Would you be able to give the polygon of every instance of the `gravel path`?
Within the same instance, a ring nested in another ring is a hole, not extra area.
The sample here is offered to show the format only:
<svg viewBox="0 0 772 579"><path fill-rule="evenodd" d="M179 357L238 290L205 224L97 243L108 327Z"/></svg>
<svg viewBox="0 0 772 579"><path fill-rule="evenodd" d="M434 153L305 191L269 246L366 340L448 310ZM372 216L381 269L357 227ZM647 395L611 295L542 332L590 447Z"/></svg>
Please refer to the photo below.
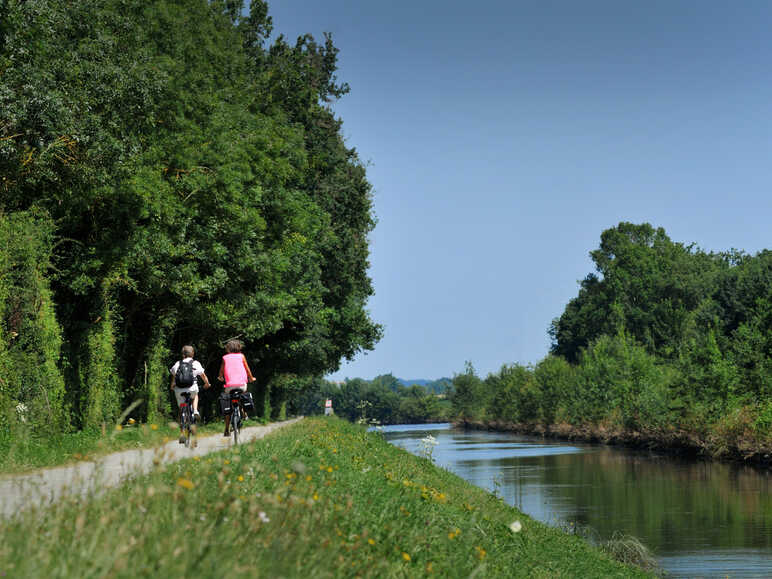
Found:
<svg viewBox="0 0 772 579"><path fill-rule="evenodd" d="M175 440L155 449L128 450L108 455L94 461L82 462L67 466L45 469L28 474L12 475L0 479L0 517L7 517L23 509L25 505L54 502L66 494L78 494L84 497L96 489L97 482L100 489L115 486L130 477L146 473L162 462L169 463L226 449L232 446L232 437L226 439L219 435L198 438L198 446L194 449L186 448ZM244 428L240 433L244 443L261 438L273 431L298 421L303 417L280 422Z"/></svg>

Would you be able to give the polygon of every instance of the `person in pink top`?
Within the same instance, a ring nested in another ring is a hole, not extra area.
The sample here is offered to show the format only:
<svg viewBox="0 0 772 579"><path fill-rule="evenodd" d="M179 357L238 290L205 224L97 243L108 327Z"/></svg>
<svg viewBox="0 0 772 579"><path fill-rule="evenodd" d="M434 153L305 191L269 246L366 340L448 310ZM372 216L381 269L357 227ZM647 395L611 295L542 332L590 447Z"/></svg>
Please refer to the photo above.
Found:
<svg viewBox="0 0 772 579"><path fill-rule="evenodd" d="M222 359L218 379L225 382L225 386L226 394L230 395L232 390L237 389L245 392L247 388L247 382L254 382L255 378L252 374L245 357L241 352L243 345L239 340L233 339L226 343L226 353ZM228 437L230 433L230 415L225 414L225 427L224 436Z"/></svg>

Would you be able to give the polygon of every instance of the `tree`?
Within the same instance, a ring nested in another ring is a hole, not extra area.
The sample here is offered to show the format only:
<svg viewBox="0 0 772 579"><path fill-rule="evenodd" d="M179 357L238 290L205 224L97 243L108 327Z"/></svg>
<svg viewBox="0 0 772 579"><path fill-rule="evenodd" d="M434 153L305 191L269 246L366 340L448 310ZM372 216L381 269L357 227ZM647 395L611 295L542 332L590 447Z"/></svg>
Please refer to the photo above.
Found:
<svg viewBox="0 0 772 579"><path fill-rule="evenodd" d="M48 213L56 226L51 260L57 274L50 279L56 311L62 329L67 388L77 426L93 425L117 416L119 406L101 405L101 396L123 397L123 405L141 397L147 417L156 417L169 407L164 386L167 363L185 343L193 343L213 373L225 339L240 336L264 394L278 376L291 375L302 381L337 369L341 359L373 347L382 332L364 308L373 288L367 275L368 235L374 224L369 183L354 150L344 146L340 120L333 117L328 103L349 90L335 79L337 50L328 36L321 45L307 35L292 48L281 38L265 47L273 25L264 1L251 2L249 17L242 18L242 2L231 0L115 0L66 3L49 0L33 2L4 1L0 31L0 135L1 211L12 213L30 210ZM276 387L275 397L288 389Z"/></svg>
<svg viewBox="0 0 772 579"><path fill-rule="evenodd" d="M488 401L489 393L485 387L483 382L477 375L471 362L467 361L464 372L453 377L453 386L454 390L451 400L454 415L464 421L470 421L481 420L484 416Z"/></svg>
<svg viewBox="0 0 772 579"><path fill-rule="evenodd" d="M590 253L598 272L590 274L581 283L579 295L570 301L563 314L553 322L549 332L553 340L552 353L563 356L574 364L578 361L581 350L603 335L614 335L621 331L628 332L650 352L671 359L677 358L677 345L683 338L690 319L714 286L717 277L726 265L720 255L709 254L670 240L661 227L656 229L647 223L639 225L623 222L616 227L602 232L600 247Z"/></svg>

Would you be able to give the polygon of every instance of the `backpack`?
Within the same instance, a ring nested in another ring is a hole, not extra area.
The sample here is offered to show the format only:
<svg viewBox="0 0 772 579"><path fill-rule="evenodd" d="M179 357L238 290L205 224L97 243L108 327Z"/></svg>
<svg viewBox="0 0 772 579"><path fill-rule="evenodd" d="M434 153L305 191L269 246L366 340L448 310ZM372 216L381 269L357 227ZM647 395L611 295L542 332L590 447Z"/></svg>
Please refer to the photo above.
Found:
<svg viewBox="0 0 772 579"><path fill-rule="evenodd" d="M189 388L194 384L195 380L193 373L193 364L192 360L187 362L181 360L175 375L175 386L179 388Z"/></svg>

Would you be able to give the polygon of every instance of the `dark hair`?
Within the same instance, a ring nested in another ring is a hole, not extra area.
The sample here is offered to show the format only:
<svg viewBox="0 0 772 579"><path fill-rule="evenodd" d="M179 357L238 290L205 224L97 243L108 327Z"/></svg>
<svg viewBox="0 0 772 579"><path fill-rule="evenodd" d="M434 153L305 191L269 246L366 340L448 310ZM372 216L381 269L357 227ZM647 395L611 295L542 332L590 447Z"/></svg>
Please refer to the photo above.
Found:
<svg viewBox="0 0 772 579"><path fill-rule="evenodd" d="M184 345L181 351L183 358L189 357L193 357L194 355L194 350L193 346L189 345Z"/></svg>
<svg viewBox="0 0 772 579"><path fill-rule="evenodd" d="M243 347L243 343L239 340L235 339L231 339L226 344L226 351L229 353L236 353L240 352Z"/></svg>

